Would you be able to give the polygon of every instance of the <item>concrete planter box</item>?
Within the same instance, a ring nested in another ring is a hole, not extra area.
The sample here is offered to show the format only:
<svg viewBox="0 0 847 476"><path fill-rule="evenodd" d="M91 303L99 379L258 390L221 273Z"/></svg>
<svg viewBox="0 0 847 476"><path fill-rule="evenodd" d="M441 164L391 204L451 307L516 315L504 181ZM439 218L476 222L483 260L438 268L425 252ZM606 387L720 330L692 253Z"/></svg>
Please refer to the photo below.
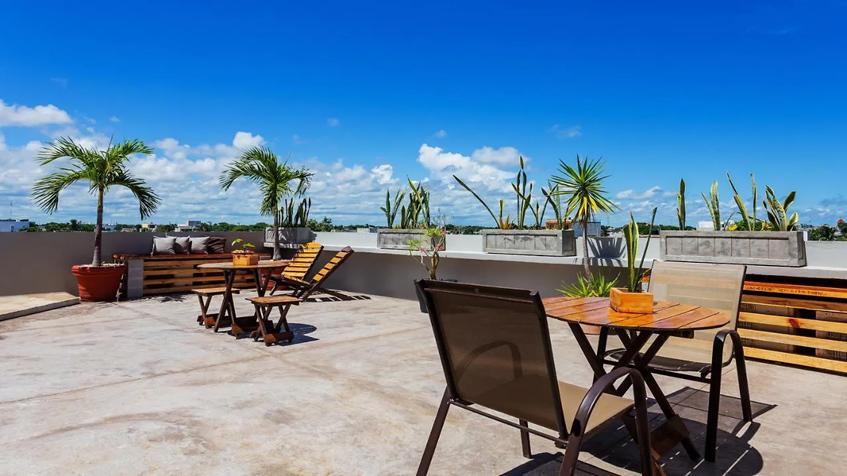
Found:
<svg viewBox="0 0 847 476"><path fill-rule="evenodd" d="M311 242L313 239L313 233L310 228L304 227L281 227L279 230L279 239L281 244L302 244ZM273 228L271 227L265 229L265 242L273 246Z"/></svg>
<svg viewBox="0 0 847 476"><path fill-rule="evenodd" d="M576 256L576 242L574 232L570 230L483 230L483 252L497 254L510 254L548 256Z"/></svg>
<svg viewBox="0 0 847 476"><path fill-rule="evenodd" d="M377 229L377 247L381 249L391 249L408 250L408 244L409 240L425 240L425 230L419 229ZM444 243L444 247L443 251L447 250L447 238L445 235Z"/></svg>
<svg viewBox="0 0 847 476"><path fill-rule="evenodd" d="M807 266L805 244L802 231L780 232L722 231L718 232L680 231L660 231L660 255L662 260L673 261L754 265L797 267Z"/></svg>

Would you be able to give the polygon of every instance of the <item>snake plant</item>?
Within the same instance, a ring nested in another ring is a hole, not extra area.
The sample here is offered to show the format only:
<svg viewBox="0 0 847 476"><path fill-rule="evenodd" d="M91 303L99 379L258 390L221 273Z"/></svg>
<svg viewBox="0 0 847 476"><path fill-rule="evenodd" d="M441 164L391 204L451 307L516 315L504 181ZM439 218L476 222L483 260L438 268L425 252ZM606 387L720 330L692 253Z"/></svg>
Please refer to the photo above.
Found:
<svg viewBox="0 0 847 476"><path fill-rule="evenodd" d="M395 194L393 203L392 205L390 189L385 192L386 194L385 207L380 207L380 210L383 211L386 217L387 225L389 228L393 228L396 217L406 193L399 189Z"/></svg>
<svg viewBox="0 0 847 476"><path fill-rule="evenodd" d="M278 213L279 226L284 227L306 227L311 207L311 198L303 198L299 203L293 198L284 200L284 204ZM297 208L295 210L295 204L297 204Z"/></svg>
<svg viewBox="0 0 847 476"><path fill-rule="evenodd" d="M686 219L685 196L685 183L684 179L680 179L679 191L677 197L678 201L677 216L678 214L679 228L681 230L686 230Z"/></svg>
<svg viewBox="0 0 847 476"><path fill-rule="evenodd" d="M720 205L718 193L718 183L716 179L713 183L710 190L710 194L707 198L706 194L701 194L706 204L706 206L710 214L713 225L715 231L720 231L722 227L720 212Z"/></svg>
<svg viewBox="0 0 847 476"><path fill-rule="evenodd" d="M649 270L643 267L647 252L650 242L657 212L657 207L653 209L651 221L648 227L648 238L641 259L640 264L636 265L639 241L639 225L635 220L631 211L630 214L630 222L623 227L623 231L627 252L627 266L628 270L627 281L627 288L628 292L640 292L640 283Z"/></svg>
<svg viewBox="0 0 847 476"><path fill-rule="evenodd" d="M752 218L748 213L746 207L742 198L738 192L728 172L727 173L727 179L734 193L734 200L738 208L747 230L754 231L760 228L757 218L757 188L754 176L753 174L750 175L752 188Z"/></svg>
<svg viewBox="0 0 847 476"><path fill-rule="evenodd" d="M799 215L795 212L789 218L788 213L788 209L795 199L796 191L791 191L787 196L783 202L778 201L772 187L766 186L766 196L763 202L772 231L794 231L799 220Z"/></svg>

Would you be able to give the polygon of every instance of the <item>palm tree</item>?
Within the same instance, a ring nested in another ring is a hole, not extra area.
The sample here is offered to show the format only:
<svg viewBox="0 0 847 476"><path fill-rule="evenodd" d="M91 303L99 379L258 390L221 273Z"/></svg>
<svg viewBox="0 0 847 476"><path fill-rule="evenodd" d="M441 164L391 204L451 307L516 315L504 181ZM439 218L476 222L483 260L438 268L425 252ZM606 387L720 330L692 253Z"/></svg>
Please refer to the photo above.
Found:
<svg viewBox="0 0 847 476"><path fill-rule="evenodd" d="M153 149L137 139L125 141L119 144L110 143L105 150L99 150L94 147L87 148L75 142L70 138L61 137L45 146L40 152L36 159L40 166L45 166L61 158L69 158L72 163L36 181L33 186L31 194L35 202L46 213L54 213L58 208L60 194L64 189L77 182L88 182L89 192L97 197L97 207L94 248L92 266L99 268L102 264L101 254L104 195L113 187L126 187L138 200L141 220L156 212L161 199L144 181L133 176L127 168L127 164L133 154L153 154Z"/></svg>
<svg viewBox="0 0 847 476"><path fill-rule="evenodd" d="M601 212L610 213L618 209L617 205L607 198L602 182L610 176L605 174L605 163L602 159L592 160L587 157L582 158L577 154L577 163L575 168L560 160L560 170L561 176L553 176L552 181L559 186L558 194L566 197L565 209L567 215L574 213L574 221L580 223L583 231L583 255L584 269L586 278L591 276L588 257L588 224L596 214Z"/></svg>
<svg viewBox="0 0 847 476"><path fill-rule="evenodd" d="M273 259L278 260L282 258L279 243L279 211L285 198L292 195L303 193L308 187L313 173L309 172L306 168L296 169L288 165L287 160L281 163L278 158L268 147L253 147L243 152L241 156L229 164L220 177L220 184L223 190L227 191L238 178L245 178L259 184L262 192L261 214L273 216L273 238L274 244ZM296 181L296 187L293 186Z"/></svg>

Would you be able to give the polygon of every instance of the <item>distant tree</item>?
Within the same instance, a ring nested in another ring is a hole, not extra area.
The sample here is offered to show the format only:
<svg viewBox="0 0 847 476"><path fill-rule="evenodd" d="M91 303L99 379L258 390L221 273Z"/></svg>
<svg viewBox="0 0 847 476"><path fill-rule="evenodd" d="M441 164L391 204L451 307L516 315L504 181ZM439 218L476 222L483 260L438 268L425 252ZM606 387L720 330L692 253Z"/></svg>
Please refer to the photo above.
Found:
<svg viewBox="0 0 847 476"><path fill-rule="evenodd" d="M817 241L836 241L836 232L835 228L827 225L824 225L817 228L811 229L809 236L810 240Z"/></svg>
<svg viewBox="0 0 847 476"><path fill-rule="evenodd" d="M173 224L159 224L161 225L156 225L156 231L159 232L172 232L176 229L177 225Z"/></svg>

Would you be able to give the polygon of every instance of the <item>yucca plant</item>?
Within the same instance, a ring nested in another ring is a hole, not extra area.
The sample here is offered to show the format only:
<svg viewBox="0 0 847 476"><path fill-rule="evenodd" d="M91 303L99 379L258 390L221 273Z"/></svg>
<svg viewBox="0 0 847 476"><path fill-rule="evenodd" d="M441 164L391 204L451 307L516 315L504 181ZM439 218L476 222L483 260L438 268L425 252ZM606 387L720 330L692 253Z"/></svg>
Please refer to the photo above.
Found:
<svg viewBox="0 0 847 476"><path fill-rule="evenodd" d="M745 205L743 199L738 192L728 172L727 173L727 178L734 194L734 200L738 208L747 230L754 231L760 228L757 218L757 188L754 175L750 174L752 190L752 218L748 213Z"/></svg>
<svg viewBox="0 0 847 476"><path fill-rule="evenodd" d="M288 165L288 161L282 161L267 147L253 147L246 150L234 161L229 164L220 176L220 185L224 191L229 190L235 181L241 178L245 178L259 185L262 193L262 199L260 213L274 217L273 230L273 259L278 260L282 258L279 242L279 211L286 197L302 195L308 187L313 173L304 168L297 169Z"/></svg>
<svg viewBox="0 0 847 476"><path fill-rule="evenodd" d="M788 194L784 201L780 202L777 198L772 188L766 185L766 196L763 202L770 224L771 229L775 231L793 231L796 227L800 217L795 211L790 217L787 215L788 209L793 202L796 196L796 192L792 191Z"/></svg>
<svg viewBox="0 0 847 476"><path fill-rule="evenodd" d="M714 231L720 231L722 227L720 212L720 205L718 191L718 183L716 179L713 183L710 190L710 194L707 198L706 194L701 193L705 202L713 224Z"/></svg>
<svg viewBox="0 0 847 476"><path fill-rule="evenodd" d="M590 275L586 278L581 275L577 275L577 282L568 284L564 283L557 291L564 295L571 297L608 297L612 288L616 286L618 278L607 280L603 275Z"/></svg>
<svg viewBox="0 0 847 476"><path fill-rule="evenodd" d="M644 263L651 239L657 211L657 207L652 210L651 221L648 228L648 235L647 242L642 255L640 263L636 266L640 232L638 223L635 220L631 211L630 214L630 222L623 227L623 231L627 252L627 267L628 271L627 280L627 291L632 293L636 292L640 292L640 283L650 270L643 267Z"/></svg>
<svg viewBox="0 0 847 476"><path fill-rule="evenodd" d="M405 198L405 192L399 189L395 194L393 203L392 205L390 189L386 191L385 207L379 207L385 214L388 228L393 228L398 213L404 198Z"/></svg>
<svg viewBox="0 0 847 476"><path fill-rule="evenodd" d="M70 158L70 164L36 181L31 192L33 200L44 211L51 214L58 210L60 192L77 182L87 182L89 193L96 196L97 202L93 257L91 267L102 267L102 238L104 203L105 194L114 187L122 187L128 189L139 202L140 217L144 219L155 213L160 202L158 195L140 179L134 176L126 166L134 154L152 154L154 150L139 140L128 140L118 144L109 143L106 149L87 148L69 138L61 137L43 147L37 157L38 165L43 167L63 158Z"/></svg>
<svg viewBox="0 0 847 476"><path fill-rule="evenodd" d="M683 231L686 229L686 218L685 195L685 183L684 179L680 179L679 190L677 197L678 201L677 213L678 217L679 225L679 229Z"/></svg>
<svg viewBox="0 0 847 476"><path fill-rule="evenodd" d="M619 208L608 197L602 182L610 176L605 174L605 164L602 159L592 160L587 157L582 158L577 154L577 165L573 167L563 161L560 161L560 176L555 176L551 179L559 188L556 194L566 197L565 204L566 215L573 213L574 220L581 224L583 232L583 260L585 276L591 276L588 258L588 239L587 232L589 222L600 212L611 213Z"/></svg>

